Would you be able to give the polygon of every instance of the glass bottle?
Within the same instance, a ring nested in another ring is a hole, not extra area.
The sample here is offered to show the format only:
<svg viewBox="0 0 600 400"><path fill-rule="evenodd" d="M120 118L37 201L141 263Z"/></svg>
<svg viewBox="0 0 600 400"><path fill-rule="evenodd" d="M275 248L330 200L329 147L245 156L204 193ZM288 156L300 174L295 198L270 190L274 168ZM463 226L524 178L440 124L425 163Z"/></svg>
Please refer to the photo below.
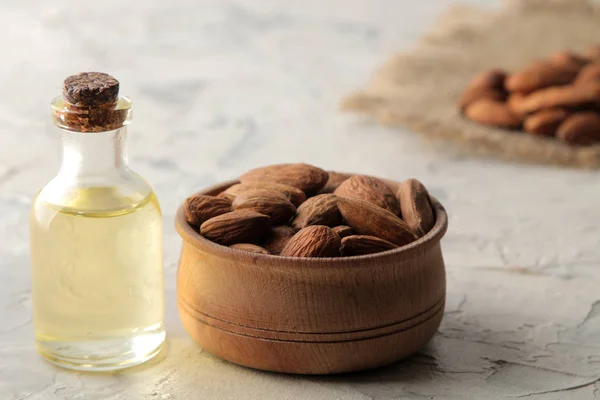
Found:
<svg viewBox="0 0 600 400"><path fill-rule="evenodd" d="M66 78L62 96L53 100L51 106L53 121L60 131L62 147L62 161L58 174L37 194L30 215L30 241L35 339L39 352L53 363L69 368L84 370L113 370L141 363L159 353L165 339L162 234L161 210L156 196L146 181L129 168L126 145L127 127L131 120L132 102L118 93L118 81L108 75L99 73L83 73Z"/></svg>

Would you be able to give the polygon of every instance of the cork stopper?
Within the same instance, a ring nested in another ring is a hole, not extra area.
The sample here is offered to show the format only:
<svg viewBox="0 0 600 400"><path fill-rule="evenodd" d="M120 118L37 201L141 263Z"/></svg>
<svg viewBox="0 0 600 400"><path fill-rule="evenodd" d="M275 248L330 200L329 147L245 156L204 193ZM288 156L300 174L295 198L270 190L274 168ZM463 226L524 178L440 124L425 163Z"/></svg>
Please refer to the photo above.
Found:
<svg viewBox="0 0 600 400"><path fill-rule="evenodd" d="M113 77L105 73L97 72L85 72L70 76L65 79L63 85L63 98L70 104L80 107L92 107L115 103L118 99L119 91L119 82Z"/></svg>
<svg viewBox="0 0 600 400"><path fill-rule="evenodd" d="M119 81L108 74L99 72L85 72L67 77L64 81L62 97L53 101L52 108L54 121L59 127L73 131L82 132L103 132L120 128L129 123L131 119L131 100L119 96Z"/></svg>

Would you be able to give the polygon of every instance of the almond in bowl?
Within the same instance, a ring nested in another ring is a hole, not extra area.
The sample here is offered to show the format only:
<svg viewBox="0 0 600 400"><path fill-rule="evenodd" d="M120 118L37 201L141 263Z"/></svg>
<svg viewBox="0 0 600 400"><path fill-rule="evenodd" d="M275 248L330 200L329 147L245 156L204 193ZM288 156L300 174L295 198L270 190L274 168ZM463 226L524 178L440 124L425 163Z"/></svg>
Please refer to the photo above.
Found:
<svg viewBox="0 0 600 400"><path fill-rule="evenodd" d="M357 255L352 252L342 252L342 239L334 229L340 226L349 226L353 234L344 243L352 242L352 248L361 248L360 255L369 254L390 250L409 244L426 234L434 225L433 209L427 190L423 184L413 178L400 183L396 191L381 180L372 176L331 173L337 182L334 186L329 179L329 173L317 167L306 164L280 164L251 170L242 176L239 183L235 184L216 195L198 194L189 197L184 204L184 211L187 223L208 240L240 250L255 252L253 247L239 245L251 244L260 246L270 242L284 229L294 234L287 236L296 249L283 252L286 242L268 254L297 257L335 257ZM392 244L384 246L374 238ZM327 187L326 193L320 192Z"/></svg>
<svg viewBox="0 0 600 400"><path fill-rule="evenodd" d="M190 196L178 210L175 226L183 239L177 286L179 312L184 326L192 338L209 352L237 364L269 371L305 374L338 373L372 368L394 362L416 352L433 336L440 324L445 304L445 272L440 242L447 228L447 216L441 204L429 195L424 185L415 179L398 182L363 175L328 172L309 164L279 164L249 171L237 180L221 184Z"/></svg>

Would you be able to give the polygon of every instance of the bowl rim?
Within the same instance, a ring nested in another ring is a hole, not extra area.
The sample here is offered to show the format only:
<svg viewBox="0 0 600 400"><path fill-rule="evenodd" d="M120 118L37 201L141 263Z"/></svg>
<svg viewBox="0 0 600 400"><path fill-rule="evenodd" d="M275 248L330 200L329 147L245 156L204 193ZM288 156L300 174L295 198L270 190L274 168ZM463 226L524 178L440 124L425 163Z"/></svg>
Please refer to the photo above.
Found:
<svg viewBox="0 0 600 400"><path fill-rule="evenodd" d="M436 216L436 221L433 228L423 236L407 245L395 249L373 254L343 257L295 257L266 254L253 253L231 248L211 241L203 237L189 225L185 217L184 206L185 201L181 203L177 210L175 218L175 227L182 240L196 248L219 258L252 264L260 267L273 268L319 268L336 266L346 268L354 266L361 267L368 265L380 265L400 258L409 259L420 253L424 253L433 246L438 244L447 231L448 219L444 206L434 197L430 195L430 200ZM206 194L217 191L222 191L234 184L239 183L239 180L231 180L212 185L191 195ZM387 184L397 184L400 182L394 180L379 178Z"/></svg>

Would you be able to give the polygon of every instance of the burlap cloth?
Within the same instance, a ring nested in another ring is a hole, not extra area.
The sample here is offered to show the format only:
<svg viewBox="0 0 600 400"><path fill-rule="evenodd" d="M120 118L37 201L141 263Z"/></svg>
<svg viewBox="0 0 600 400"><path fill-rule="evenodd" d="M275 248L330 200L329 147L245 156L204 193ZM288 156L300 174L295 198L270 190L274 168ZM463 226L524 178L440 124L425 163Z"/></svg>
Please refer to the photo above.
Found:
<svg viewBox="0 0 600 400"><path fill-rule="evenodd" d="M392 57L376 72L364 90L350 95L342 101L343 109L366 113L386 126L403 126L435 138L448 139L465 145L469 153L526 162L585 168L600 168L600 146L582 148L572 147L552 139L537 137L527 134L482 126L464 119L457 110L457 101L469 80L478 72L491 67L501 67L509 71L519 69L537 58L545 58L555 50L568 49L583 51L592 45L600 44L600 5L595 2L580 0L514 0L504 2L502 9L483 9L472 6L456 6L447 11L434 27L425 34L413 48Z"/></svg>

